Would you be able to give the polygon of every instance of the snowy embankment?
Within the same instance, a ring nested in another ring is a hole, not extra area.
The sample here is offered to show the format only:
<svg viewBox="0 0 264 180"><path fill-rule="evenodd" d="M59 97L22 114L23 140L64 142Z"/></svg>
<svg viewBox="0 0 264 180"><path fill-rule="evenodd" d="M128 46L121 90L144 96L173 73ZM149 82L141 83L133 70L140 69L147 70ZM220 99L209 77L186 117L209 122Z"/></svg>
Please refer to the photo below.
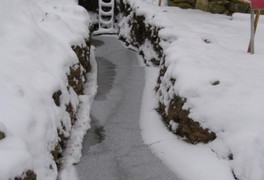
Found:
<svg viewBox="0 0 264 180"><path fill-rule="evenodd" d="M137 47L149 65L156 64L160 68L147 68L145 99L143 103L141 125L143 129L143 139L151 148L169 167L183 179L190 180L209 180L213 179L226 180L260 180L264 179L264 160L263 156L264 150L264 113L263 109L264 105L264 59L264 23L261 16L256 37L256 54L252 55L246 52L249 41L249 14L234 14L230 16L212 14L194 10L186 10L170 7L158 7L145 1L127 0L121 7L125 15L120 24L121 29L120 37L129 43ZM162 119L168 127L174 134L168 132L163 126ZM154 111L156 107L161 114L162 118ZM149 91L154 92L151 96Z"/></svg>
<svg viewBox="0 0 264 180"><path fill-rule="evenodd" d="M84 83L90 78L85 75L90 71L91 67L89 61L90 51L89 38L89 32L90 20L86 10L81 7L73 0L62 1L60 0L37 1L31 0L0 0L0 60L1 64L0 69L0 156L1 163L0 168L0 179L13 179L17 177L24 179L28 178L44 180L49 179L56 179L58 174L59 162L62 152L65 148L71 132L73 124L78 124L78 111L80 103L87 102L88 95L83 95ZM88 128L89 115L81 118L86 120L86 128Z"/></svg>

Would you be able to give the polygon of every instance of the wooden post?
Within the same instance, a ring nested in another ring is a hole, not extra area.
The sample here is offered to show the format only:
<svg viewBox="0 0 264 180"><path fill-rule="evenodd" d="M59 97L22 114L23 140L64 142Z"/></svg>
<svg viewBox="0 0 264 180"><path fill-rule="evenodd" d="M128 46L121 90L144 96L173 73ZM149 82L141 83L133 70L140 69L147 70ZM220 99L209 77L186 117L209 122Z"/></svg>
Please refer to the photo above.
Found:
<svg viewBox="0 0 264 180"><path fill-rule="evenodd" d="M162 0L159 0L159 4L157 5L161 6L161 4Z"/></svg>
<svg viewBox="0 0 264 180"><path fill-rule="evenodd" d="M255 10L251 9L251 36L248 48L248 52L247 50L248 53L251 52L249 53L254 54L254 39L258 23L260 15L260 10L257 10L256 13L255 20L254 17L254 11Z"/></svg>

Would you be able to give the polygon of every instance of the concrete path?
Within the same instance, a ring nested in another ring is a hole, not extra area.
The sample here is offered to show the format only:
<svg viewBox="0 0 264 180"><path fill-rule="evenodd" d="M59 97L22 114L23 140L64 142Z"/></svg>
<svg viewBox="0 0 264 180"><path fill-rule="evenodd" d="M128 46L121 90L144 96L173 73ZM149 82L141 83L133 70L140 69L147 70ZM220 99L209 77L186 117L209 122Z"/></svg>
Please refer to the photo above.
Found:
<svg viewBox="0 0 264 180"><path fill-rule="evenodd" d="M107 36L99 36L94 38L94 43L97 47L96 52L96 58L98 65L98 93L92 106L91 114L92 120L92 127L89 131L84 141L83 156L80 163L76 166L79 178L79 180L170 180L177 180L176 175L169 171L165 165L158 159L152 153L148 146L144 145L141 136L141 131L139 127L139 120L142 96L144 85L144 67L139 66L136 53L123 47L115 37Z"/></svg>

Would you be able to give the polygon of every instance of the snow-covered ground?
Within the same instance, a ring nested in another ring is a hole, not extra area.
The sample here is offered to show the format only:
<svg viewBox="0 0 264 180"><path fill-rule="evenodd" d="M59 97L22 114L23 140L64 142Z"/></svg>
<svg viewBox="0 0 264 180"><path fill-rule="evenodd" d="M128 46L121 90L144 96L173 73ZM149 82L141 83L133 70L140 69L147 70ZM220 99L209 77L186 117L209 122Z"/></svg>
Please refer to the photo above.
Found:
<svg viewBox="0 0 264 180"><path fill-rule="evenodd" d="M162 80L161 89L163 96L157 96L154 91L159 68L147 68L145 95L143 101L141 120L142 134L146 144L161 158L168 167L183 179L190 180L205 180L218 179L232 180L236 178L243 180L264 180L264 135L264 70L264 19L261 15L256 36L256 46L254 55L247 53L250 33L250 15L237 13L230 16L212 14L196 10L184 10L174 7L158 7L146 1L128 0L138 16L143 14L146 18L145 23L162 28L159 33L161 40L160 44L164 51L167 70ZM216 133L217 138L210 143L193 145L189 144L167 131L155 110L158 104L158 100L168 106L169 101L175 94L188 99L183 108L190 111L189 117L198 122L204 127ZM177 80L173 86L170 81L171 77ZM122 21L121 25L126 24Z"/></svg>
<svg viewBox="0 0 264 180"><path fill-rule="evenodd" d="M73 0L0 0L0 7L0 103L0 131L5 134L5 138L0 140L0 180L13 179L31 168L37 175L39 180L56 179L58 173L56 165L50 152L54 149L59 140L57 132L58 128L67 137L72 129L69 114L66 113L64 104L71 102L75 111L80 101L85 102L85 100L79 99L76 93L71 88L68 92L67 87L68 82L66 73L69 71L69 67L79 61L71 46L76 45L85 45L85 38L89 38L89 32L88 27L90 23L89 16L86 11ZM62 90L61 102L61 106L56 106L52 97L53 93L59 90Z"/></svg>
<svg viewBox="0 0 264 180"><path fill-rule="evenodd" d="M264 22L261 16L256 36L256 54L252 55L246 53L249 39L249 15L235 13L232 17L223 15L215 15L195 10L182 10L178 8L162 6L157 8L157 0L153 4L151 0L128 0L137 11L137 15L145 15L147 23L163 28L158 32L162 40L160 44L165 51L167 71L163 78L160 91L165 91L170 87L166 96L159 97L153 92L158 74L158 68L146 67L146 84L143 101L141 120L142 135L144 140L158 157L173 171L184 180L231 180L235 179L233 172L239 180L264 180L264 139L263 135L264 119L264 70ZM0 7L0 110L0 131L6 135L0 141L0 179L13 179L29 169L34 170L37 174L38 179L56 179L58 173L54 160L50 153L55 147L59 139L57 135L57 129L64 130L65 135L69 135L71 128L70 117L65 111L65 106L56 106L52 98L53 93L60 89L63 93L62 103L72 102L74 109L79 102L89 105L88 94L78 98L75 92L67 90L67 78L65 74L71 65L77 62L77 58L70 46L84 44L84 38L88 38L89 16L85 10L77 5L74 0L0 0ZM168 106L168 99L176 95L187 98L184 108L190 110L190 117L205 127L216 133L217 139L208 144L190 145L168 131L155 111L158 100ZM69 164L77 161L80 157L79 152L75 153L75 147L81 147L80 143L76 143L74 147L65 153L77 155L64 160ZM80 119L89 119L89 115L81 108ZM171 78L177 79L174 85L168 85ZM81 141L78 133L71 138ZM68 175L64 170L61 178ZM85 125L89 127L88 122L82 121ZM91 89L92 95L96 89ZM76 124L75 130L81 124ZM70 166L68 170L72 175ZM164 6L167 1L162 1Z"/></svg>

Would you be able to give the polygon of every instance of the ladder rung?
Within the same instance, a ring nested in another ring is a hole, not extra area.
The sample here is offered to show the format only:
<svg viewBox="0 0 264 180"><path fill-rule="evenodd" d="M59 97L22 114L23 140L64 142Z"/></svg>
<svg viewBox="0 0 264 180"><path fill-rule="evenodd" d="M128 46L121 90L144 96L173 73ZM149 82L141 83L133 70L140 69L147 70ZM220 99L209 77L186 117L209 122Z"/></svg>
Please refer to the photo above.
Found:
<svg viewBox="0 0 264 180"><path fill-rule="evenodd" d="M109 2L104 2L104 0L99 0L99 28L100 32L102 29L104 32L108 32L113 31L114 21L114 0L112 0Z"/></svg>
<svg viewBox="0 0 264 180"><path fill-rule="evenodd" d="M101 12L100 14L104 16L112 16L114 14L111 12Z"/></svg>
<svg viewBox="0 0 264 180"><path fill-rule="evenodd" d="M109 29L113 28L113 27L112 23L111 25L107 25L99 23L99 28Z"/></svg>
<svg viewBox="0 0 264 180"><path fill-rule="evenodd" d="M113 28L111 27L106 27L108 28L104 27L100 27L101 30L108 30Z"/></svg>
<svg viewBox="0 0 264 180"><path fill-rule="evenodd" d="M111 15L112 17L113 13L113 10L107 11L102 10L99 12L101 15L110 16Z"/></svg>
<svg viewBox="0 0 264 180"><path fill-rule="evenodd" d="M101 0L99 4L100 6L109 7L113 7L114 3L112 1L108 3L102 1Z"/></svg>
<svg viewBox="0 0 264 180"><path fill-rule="evenodd" d="M113 19L111 18L110 20L106 20L100 19L100 21L99 19L100 23L108 25L109 24L113 24Z"/></svg>

